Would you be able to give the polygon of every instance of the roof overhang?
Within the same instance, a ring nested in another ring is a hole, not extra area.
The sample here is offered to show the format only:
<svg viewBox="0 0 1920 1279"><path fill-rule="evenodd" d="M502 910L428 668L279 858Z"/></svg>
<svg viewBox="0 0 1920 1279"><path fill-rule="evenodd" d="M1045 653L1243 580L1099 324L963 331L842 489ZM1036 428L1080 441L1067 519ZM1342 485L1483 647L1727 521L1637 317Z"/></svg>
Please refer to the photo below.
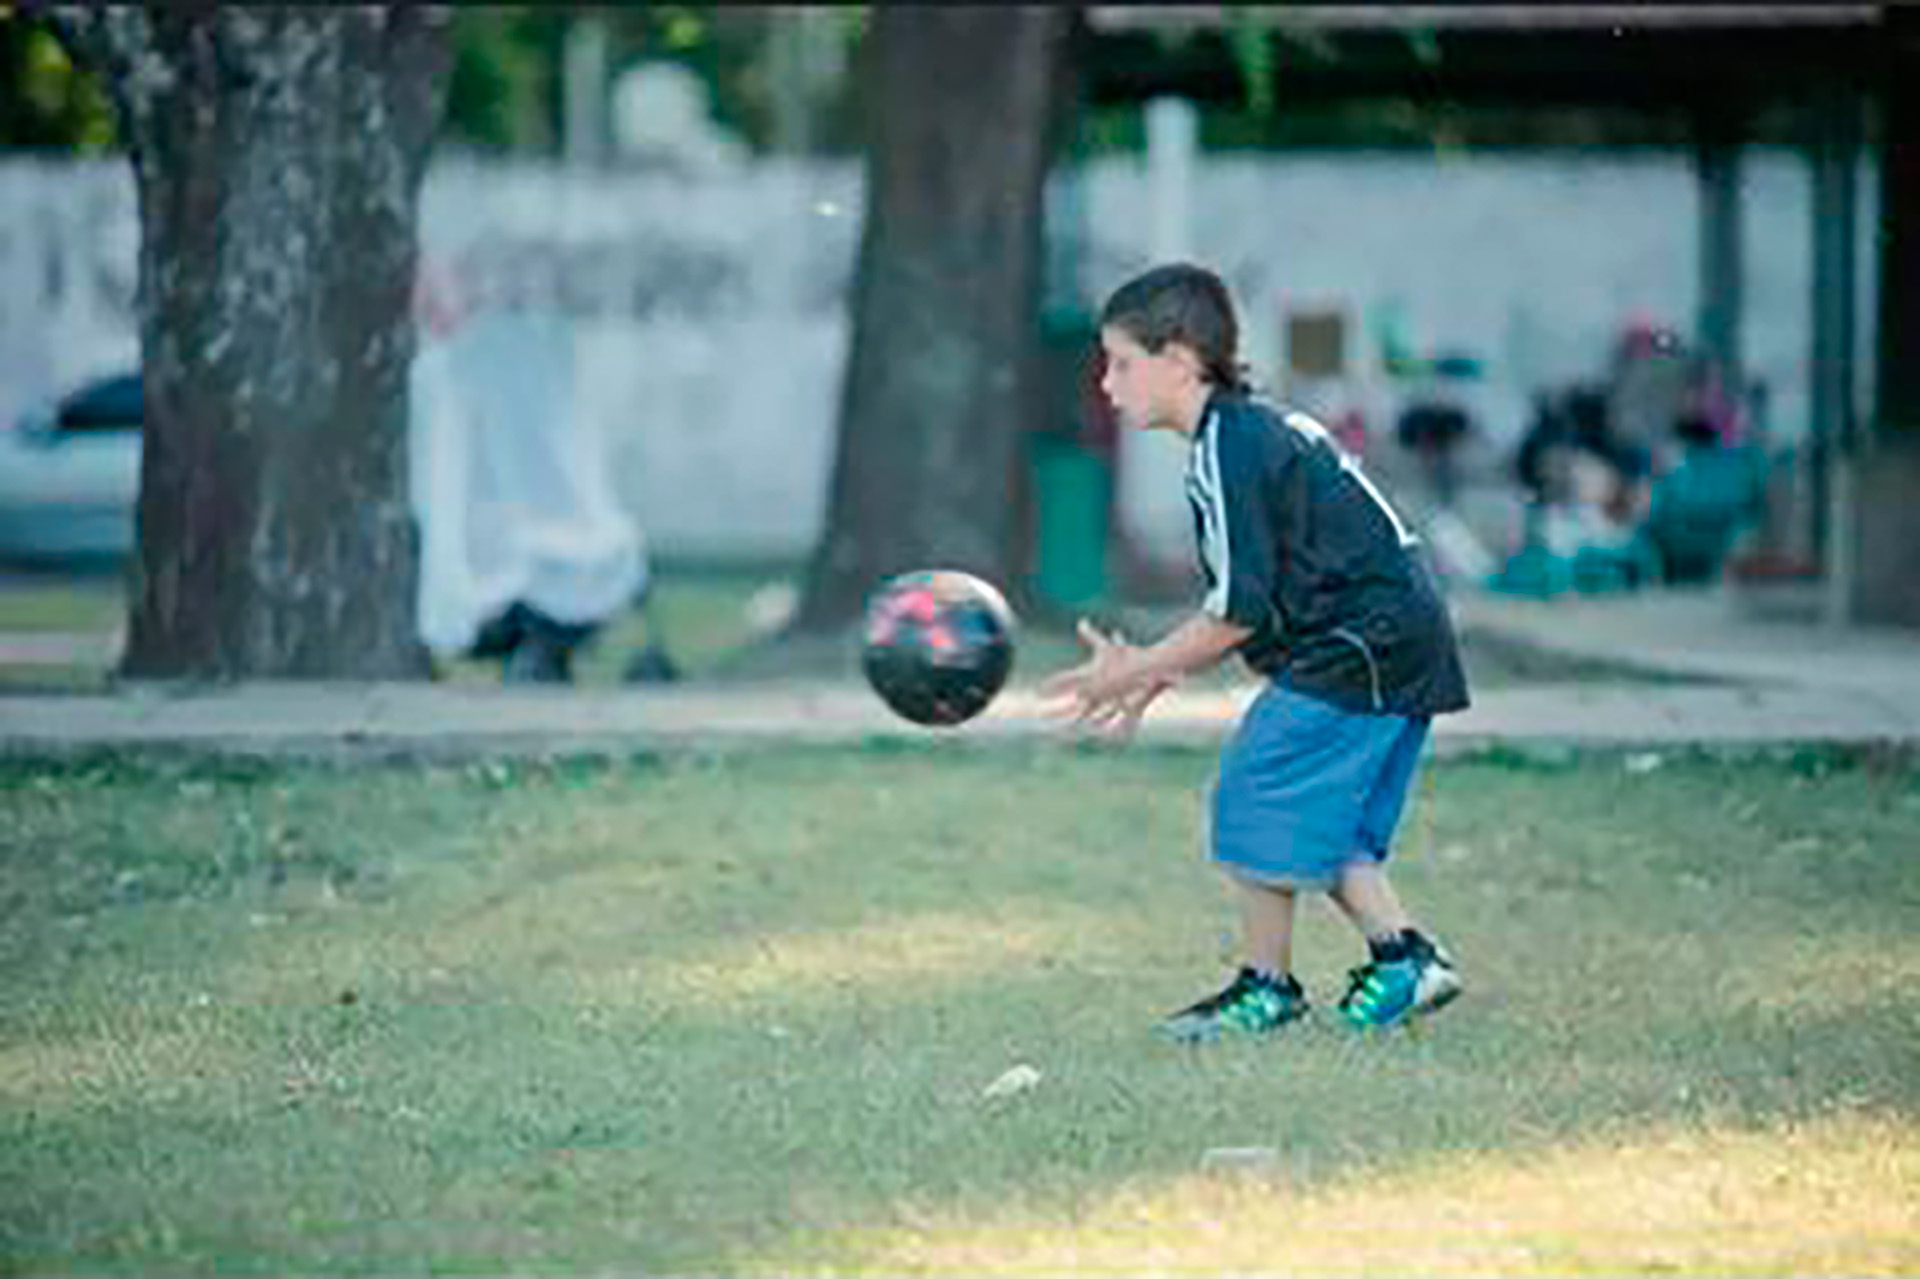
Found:
<svg viewBox="0 0 1920 1279"><path fill-rule="evenodd" d="M1458 3L1421 5L1091 6L1088 15L1093 44L1087 93L1090 103L1111 104L1174 95L1205 103L1245 103L1249 92L1234 39L1250 16L1254 31L1278 42L1279 95L1292 111L1366 100L1416 100L1502 108L1555 107L1732 120L1772 107L1794 108L1816 91L1866 92L1879 74L1889 24L1899 20L1884 4L1728 4L1485 5Z"/></svg>
<svg viewBox="0 0 1920 1279"><path fill-rule="evenodd" d="M1277 27L1329 31L1476 29L1537 30L1650 30L1868 26L1882 22L1886 6L1871 4L1678 4L1656 3L1584 5L1526 4L1381 4L1315 5L1093 5L1088 9L1088 23L1095 31L1114 32L1204 30L1231 27L1246 19Z"/></svg>

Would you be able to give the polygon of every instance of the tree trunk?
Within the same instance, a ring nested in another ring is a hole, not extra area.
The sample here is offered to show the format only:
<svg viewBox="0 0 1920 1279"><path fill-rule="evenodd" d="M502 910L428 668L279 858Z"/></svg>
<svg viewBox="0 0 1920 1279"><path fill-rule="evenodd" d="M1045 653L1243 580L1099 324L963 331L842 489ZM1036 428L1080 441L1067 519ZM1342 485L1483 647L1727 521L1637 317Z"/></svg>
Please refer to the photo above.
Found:
<svg viewBox="0 0 1920 1279"><path fill-rule="evenodd" d="M140 221L139 318L147 410L126 676L164 678L414 678L429 670L414 624L418 556L407 486L407 385L414 344L411 314L419 191L436 119L445 53L444 14L410 6L307 9L199 6L66 8L61 17L107 67L135 168Z"/></svg>
<svg viewBox="0 0 1920 1279"><path fill-rule="evenodd" d="M831 632L855 617L877 580L906 569L938 566L970 570L1009 590L1021 561L1012 493L1018 489L1036 359L1044 179L1051 146L1050 116L1061 82L1071 12L1064 7L950 8L882 5L874 7L868 54L870 142L866 209L853 302L853 332L824 532L810 566L794 629Z"/></svg>

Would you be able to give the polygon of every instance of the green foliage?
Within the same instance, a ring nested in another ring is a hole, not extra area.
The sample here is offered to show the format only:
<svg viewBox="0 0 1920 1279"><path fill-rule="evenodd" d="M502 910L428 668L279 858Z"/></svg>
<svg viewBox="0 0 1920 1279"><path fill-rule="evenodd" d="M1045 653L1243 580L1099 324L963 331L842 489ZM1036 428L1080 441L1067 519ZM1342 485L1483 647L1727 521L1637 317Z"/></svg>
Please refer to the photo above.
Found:
<svg viewBox="0 0 1920 1279"><path fill-rule="evenodd" d="M580 17L578 10L519 6L457 7L454 28L454 64L443 134L449 139L480 149L551 153L559 148L563 124L564 52L568 27ZM606 7L595 12L609 27L608 71L610 78L641 62L670 61L693 71L707 86L716 123L739 134L752 148L764 150L772 139L774 90L768 56L771 35L777 24L794 21L794 12L777 7L693 5ZM832 150L846 150L858 144L858 85L850 72L823 106L823 142ZM847 6L837 10L833 31L845 44L848 65L866 31L867 7Z"/></svg>
<svg viewBox="0 0 1920 1279"><path fill-rule="evenodd" d="M1277 65L1273 24L1251 8L1237 5L1230 7L1229 46L1247 89L1246 110L1256 118L1268 116L1275 109Z"/></svg>
<svg viewBox="0 0 1920 1279"><path fill-rule="evenodd" d="M557 99L558 54L564 29L564 14L536 9L499 6L460 6L455 8L452 29L453 56L442 133L448 140L481 149L544 151L552 149L558 140Z"/></svg>
<svg viewBox="0 0 1920 1279"><path fill-rule="evenodd" d="M775 145L775 96L773 42L779 27L799 20L797 9L777 6L664 5L609 10L615 36L614 71L641 61L672 60L697 73L708 87L715 122L741 136L757 152ZM831 33L841 43L840 62L847 69L823 100L812 104L819 117L814 130L816 148L835 153L855 152L863 143L857 54L868 29L870 6L837 6Z"/></svg>
<svg viewBox="0 0 1920 1279"><path fill-rule="evenodd" d="M28 15L13 6L0 5L0 148L37 148L97 154L113 151L118 141L111 101L102 76L76 64L49 20Z"/></svg>
<svg viewBox="0 0 1920 1279"><path fill-rule="evenodd" d="M764 150L770 135L771 93L766 67L767 35L773 24L784 20L779 10L758 7L733 10L717 6L650 5L607 10L613 37L609 69L614 74L641 62L672 61L696 73L707 86L713 118L719 125L740 135L752 148Z"/></svg>

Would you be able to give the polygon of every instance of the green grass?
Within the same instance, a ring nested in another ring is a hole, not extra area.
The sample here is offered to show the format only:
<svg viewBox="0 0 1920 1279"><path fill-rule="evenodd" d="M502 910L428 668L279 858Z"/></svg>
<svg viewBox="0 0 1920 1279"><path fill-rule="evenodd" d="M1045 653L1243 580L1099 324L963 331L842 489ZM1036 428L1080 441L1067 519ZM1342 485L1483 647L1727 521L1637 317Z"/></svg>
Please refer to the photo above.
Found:
<svg viewBox="0 0 1920 1279"><path fill-rule="evenodd" d="M1920 1260L1920 863L1920 769L1911 756L1668 757L1652 772L1602 753L1550 765L1495 755L1434 765L1403 832L1398 882L1463 963L1469 996L1420 1032L1357 1041L1319 1017L1274 1043L1193 1051L1156 1043L1147 1025L1221 978L1232 927L1229 901L1198 855L1198 794L1213 766L1206 751L943 744L456 766L185 765L145 756L0 766L0 1269L115 1271L740 1273L1138 1271L1913 1273ZM1314 996L1330 1001L1357 945L1317 903L1304 916L1299 967ZM1206 1169L1214 1147L1271 1148L1259 1175ZM982 1090L1022 1062L1042 1072L1037 1087L995 1101Z"/></svg>
<svg viewBox="0 0 1920 1279"><path fill-rule="evenodd" d="M753 642L756 632L747 612L751 600L764 588L786 582L790 576L776 569L683 568L668 566L658 575L652 621L657 629L652 638L662 640L689 678L704 679L719 676L728 660ZM39 636L54 632L103 637L123 625L126 606L125 586L117 576L98 574L72 578L16 575L0 582L0 635ZM111 687L111 672L101 662L46 663L8 660L0 650L0 692L100 692ZM618 686L628 659L649 639L647 619L635 611L621 614L582 652L575 671L578 682L590 686ZM441 677L456 683L498 683L500 663L457 658L440 661Z"/></svg>
<svg viewBox="0 0 1920 1279"><path fill-rule="evenodd" d="M117 575L102 571L66 576L12 571L0 575L0 693L99 693L111 687L107 638L123 623L124 587ZM56 642L58 636L74 637L77 643L70 660L60 661L37 655L33 660L9 651L9 643L37 648Z"/></svg>
<svg viewBox="0 0 1920 1279"><path fill-rule="evenodd" d="M32 634L54 632L95 634L109 632L122 624L125 610L125 586L118 574L98 572L70 576L45 573L11 573L0 576L0 632Z"/></svg>

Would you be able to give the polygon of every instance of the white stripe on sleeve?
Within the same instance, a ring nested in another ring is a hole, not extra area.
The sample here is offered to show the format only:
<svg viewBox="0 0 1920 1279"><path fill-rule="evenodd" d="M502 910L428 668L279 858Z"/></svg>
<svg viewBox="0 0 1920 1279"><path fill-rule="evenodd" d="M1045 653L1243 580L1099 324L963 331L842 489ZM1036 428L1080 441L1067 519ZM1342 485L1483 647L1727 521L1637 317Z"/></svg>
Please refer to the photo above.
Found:
<svg viewBox="0 0 1920 1279"><path fill-rule="evenodd" d="M1212 572L1213 583L1203 603L1203 610L1216 618L1226 618L1231 576L1231 546L1223 483L1221 477L1218 452L1219 419L1216 411L1205 424L1196 447L1195 474L1202 509L1205 540L1202 551Z"/></svg>

